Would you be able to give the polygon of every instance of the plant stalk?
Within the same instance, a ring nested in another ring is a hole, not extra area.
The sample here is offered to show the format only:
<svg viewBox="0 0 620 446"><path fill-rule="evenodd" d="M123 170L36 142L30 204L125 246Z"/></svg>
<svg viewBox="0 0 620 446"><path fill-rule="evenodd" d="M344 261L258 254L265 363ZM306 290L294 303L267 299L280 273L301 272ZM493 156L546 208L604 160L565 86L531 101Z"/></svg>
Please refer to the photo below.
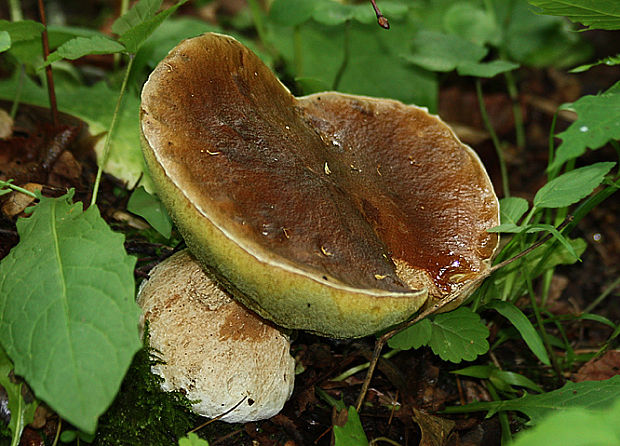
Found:
<svg viewBox="0 0 620 446"><path fill-rule="evenodd" d="M19 0L9 0L10 16L11 21L13 22L22 21L23 19L23 14L21 9L20 2Z"/></svg>
<svg viewBox="0 0 620 446"><path fill-rule="evenodd" d="M52 121L54 128L58 128L58 114L54 84L51 64L48 64L45 68L47 83L51 114ZM40 19L44 27L42 34L42 40L44 60L46 63L50 54L47 29L47 25L43 0L38 0L38 4Z"/></svg>
<svg viewBox="0 0 620 446"><path fill-rule="evenodd" d="M134 61L134 54L130 54L128 62L117 101L112 119L104 144L103 152L101 156L95 181L90 205L92 206L96 204L97 197L103 169L106 164L108 159L112 135L113 135L118 119L122 102L127 86L129 77Z"/></svg>
<svg viewBox="0 0 620 446"><path fill-rule="evenodd" d="M509 182L507 168L502 148L498 137L490 121L486 108L482 91L481 81L477 77L476 82L476 89L481 115L484 123L491 137L498 159L500 166L503 193L505 198L510 196Z"/></svg>

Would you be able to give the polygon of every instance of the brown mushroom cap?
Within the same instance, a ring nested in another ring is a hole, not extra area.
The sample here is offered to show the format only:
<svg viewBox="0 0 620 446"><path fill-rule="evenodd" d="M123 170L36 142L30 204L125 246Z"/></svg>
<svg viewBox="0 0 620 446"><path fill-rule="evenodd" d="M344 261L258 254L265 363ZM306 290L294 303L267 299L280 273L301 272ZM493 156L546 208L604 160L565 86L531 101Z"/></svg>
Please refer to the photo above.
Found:
<svg viewBox="0 0 620 446"><path fill-rule="evenodd" d="M141 126L146 161L160 194L193 252L244 304L281 326L307 330L334 337L353 337L367 335L409 318L431 296L435 299L458 291L485 274L499 239L486 231L499 223L497 199L483 166L474 152L458 140L449 127L423 109L389 100L330 93L317 94L295 99L255 54L232 38L212 33L181 42L155 69L142 91Z"/></svg>

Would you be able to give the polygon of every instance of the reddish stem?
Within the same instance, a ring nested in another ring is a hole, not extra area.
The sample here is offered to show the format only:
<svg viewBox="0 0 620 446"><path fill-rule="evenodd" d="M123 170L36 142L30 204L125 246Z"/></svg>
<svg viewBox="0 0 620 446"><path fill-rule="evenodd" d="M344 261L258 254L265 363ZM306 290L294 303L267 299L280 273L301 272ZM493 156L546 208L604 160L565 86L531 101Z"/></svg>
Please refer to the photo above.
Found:
<svg viewBox="0 0 620 446"><path fill-rule="evenodd" d="M53 78L51 63L45 67L50 105L52 121L54 128L58 128L58 115L56 99ZM42 34L42 39L44 60L47 61L50 52L49 49L49 45L45 12L43 0L38 0L39 13L41 21L44 27Z"/></svg>
<svg viewBox="0 0 620 446"><path fill-rule="evenodd" d="M389 29L390 27L388 20L381 12L376 4L376 0L370 0L371 2L377 18L378 25L385 29Z"/></svg>

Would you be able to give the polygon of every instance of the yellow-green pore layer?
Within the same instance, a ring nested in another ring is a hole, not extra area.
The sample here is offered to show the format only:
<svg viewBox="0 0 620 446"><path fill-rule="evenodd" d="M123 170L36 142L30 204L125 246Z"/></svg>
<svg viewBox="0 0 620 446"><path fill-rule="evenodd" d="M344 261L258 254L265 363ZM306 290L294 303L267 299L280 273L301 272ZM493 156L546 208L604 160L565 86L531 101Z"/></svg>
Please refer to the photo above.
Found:
<svg viewBox="0 0 620 446"><path fill-rule="evenodd" d="M193 253L246 306L283 327L306 330L332 337L361 337L408 319L430 297L434 301L466 287L486 272L499 239L485 230L499 224L497 197L477 154L458 140L446 125L424 110L395 101L331 93L318 94L295 99L255 54L229 36L207 34L181 42L153 71L142 92L141 119L142 142L147 165L161 197Z"/></svg>

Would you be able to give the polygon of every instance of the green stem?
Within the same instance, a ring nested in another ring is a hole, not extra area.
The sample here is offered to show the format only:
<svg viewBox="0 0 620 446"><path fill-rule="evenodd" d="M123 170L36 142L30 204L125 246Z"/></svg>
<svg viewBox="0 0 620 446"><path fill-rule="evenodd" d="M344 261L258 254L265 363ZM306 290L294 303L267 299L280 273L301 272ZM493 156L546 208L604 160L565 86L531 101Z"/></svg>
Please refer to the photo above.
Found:
<svg viewBox="0 0 620 446"><path fill-rule="evenodd" d="M103 169L107 162L112 136L115 129L118 118L119 115L123 97L126 90L130 72L133 65L134 55L130 53L129 59L115 108L109 130L106 135L103 151L99 163L97 174L93 188L93 191L91 201L91 206L96 204L97 197Z"/></svg>
<svg viewBox="0 0 620 446"><path fill-rule="evenodd" d="M0 180L0 190L4 188L8 188L13 189L13 190L24 194L36 199L37 198L38 198L36 194L30 191L19 186L13 184L9 181L4 181Z"/></svg>
<svg viewBox="0 0 620 446"><path fill-rule="evenodd" d="M248 3L255 27L260 40L265 47L267 47L267 38L263 18L263 13L259 4L257 0L248 0Z"/></svg>
<svg viewBox="0 0 620 446"><path fill-rule="evenodd" d="M129 0L121 0L120 10L119 13L119 17L121 17L128 11L129 7ZM113 56L113 63L114 69L115 71L118 67L121 61L121 54L116 52Z"/></svg>
<svg viewBox="0 0 620 446"><path fill-rule="evenodd" d="M349 61L350 45L349 41L350 41L349 31L350 27L350 20L347 20L344 25L344 51L343 60L334 79L332 87L333 90L337 91L341 81L343 75L347 67Z"/></svg>
<svg viewBox="0 0 620 446"><path fill-rule="evenodd" d="M519 95L517 86L512 72L509 71L504 74L506 81L507 89L512 103L512 107L515 125L516 139L517 146L521 148L525 147L526 143L525 133L521 107L519 101Z"/></svg>
<svg viewBox="0 0 620 446"><path fill-rule="evenodd" d="M611 285L604 290L596 299L587 306L583 313L589 313L597 306L608 296L612 293L612 291L620 285L620 276L613 281Z"/></svg>
<svg viewBox="0 0 620 446"><path fill-rule="evenodd" d="M10 17L12 22L22 21L23 19L23 14L21 9L20 2L19 0L9 0L10 13Z"/></svg>
<svg viewBox="0 0 620 446"><path fill-rule="evenodd" d="M500 422L501 430L501 442L502 446L508 445L512 440L509 422L506 412L502 411L498 413L498 417ZM497 401L501 401L501 399L497 393L495 388L490 381L486 381L488 391L493 400Z"/></svg>
<svg viewBox="0 0 620 446"><path fill-rule="evenodd" d="M522 273L525 280L532 307L543 343L550 359L554 370L558 378L562 380L562 373L553 350L550 343L547 332L546 332L540 311L533 288L531 278L527 270L522 265Z"/></svg>
<svg viewBox="0 0 620 446"><path fill-rule="evenodd" d="M341 374L330 380L336 382L343 381L353 375L361 371L366 369L370 366L370 362L367 362L351 368L347 370ZM381 358L388 359L392 357L401 350L395 349L381 355Z"/></svg>
<svg viewBox="0 0 620 446"><path fill-rule="evenodd" d="M387 443L394 446L402 446L401 444L397 442L386 437L377 437L370 441L369 444L371 446L377 445L380 441L381 442Z"/></svg>
<svg viewBox="0 0 620 446"><path fill-rule="evenodd" d="M10 112L11 119L15 119L19 106L23 89L23 86L25 74L25 68L23 62L19 67L19 76L12 106Z"/></svg>
<svg viewBox="0 0 620 446"><path fill-rule="evenodd" d="M488 130L493 142L500 166L502 185L504 197L509 197L510 195L508 176L507 168L502 148L496 133L491 124L484 102L481 83L480 79L476 79L476 89L481 115L486 128Z"/></svg>

